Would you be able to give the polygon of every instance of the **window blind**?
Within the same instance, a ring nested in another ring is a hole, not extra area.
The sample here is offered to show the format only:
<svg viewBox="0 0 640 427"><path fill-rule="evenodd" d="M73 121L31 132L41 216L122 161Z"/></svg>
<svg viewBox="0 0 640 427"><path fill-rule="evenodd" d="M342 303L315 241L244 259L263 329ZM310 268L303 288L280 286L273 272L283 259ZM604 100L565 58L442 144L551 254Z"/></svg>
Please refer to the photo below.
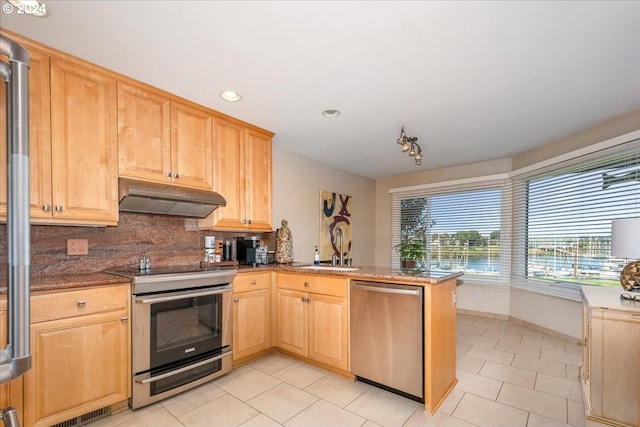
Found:
<svg viewBox="0 0 640 427"><path fill-rule="evenodd" d="M513 177L514 206L513 227L514 235L513 270L516 277L552 282L566 282L610 286L619 286L618 276L626 261L611 256L611 223L613 219L640 216L640 140L634 140L612 148L584 156L525 175Z"/></svg>
<svg viewBox="0 0 640 427"><path fill-rule="evenodd" d="M511 188L507 179L469 182L461 184L403 190L392 190L392 268L402 268L398 245L408 239L416 239L423 242L427 252L415 268L429 269L436 271L464 271L465 275L501 281L509 280L511 264Z"/></svg>

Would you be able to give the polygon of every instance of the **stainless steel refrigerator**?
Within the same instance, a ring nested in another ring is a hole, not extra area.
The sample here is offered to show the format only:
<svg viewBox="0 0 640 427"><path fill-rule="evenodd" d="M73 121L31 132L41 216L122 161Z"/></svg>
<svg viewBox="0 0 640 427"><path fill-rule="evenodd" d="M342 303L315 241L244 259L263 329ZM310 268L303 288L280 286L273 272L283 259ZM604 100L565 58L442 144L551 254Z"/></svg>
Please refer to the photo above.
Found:
<svg viewBox="0 0 640 427"><path fill-rule="evenodd" d="M8 343L5 349L0 349L0 384L10 381L21 376L31 368L31 358L29 342L29 278L30 256L29 189L29 74L30 56L27 50L4 35L0 35L0 53L8 58L8 62L0 61L0 75L5 82L6 89L7 135L7 224L7 268L8 326ZM0 417L7 427L19 426L18 414L14 408L0 408Z"/></svg>

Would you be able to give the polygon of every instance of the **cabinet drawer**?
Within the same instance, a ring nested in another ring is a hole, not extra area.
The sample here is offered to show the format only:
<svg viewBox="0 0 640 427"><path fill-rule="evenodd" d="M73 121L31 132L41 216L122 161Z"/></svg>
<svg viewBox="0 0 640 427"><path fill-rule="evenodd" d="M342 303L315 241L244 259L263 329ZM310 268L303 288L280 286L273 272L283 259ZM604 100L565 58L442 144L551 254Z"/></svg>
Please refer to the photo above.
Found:
<svg viewBox="0 0 640 427"><path fill-rule="evenodd" d="M36 293L31 296L31 323L36 323L53 320L98 313L127 308L129 297L129 285L119 285L104 287L88 288L50 293Z"/></svg>
<svg viewBox="0 0 640 427"><path fill-rule="evenodd" d="M279 273L276 276L276 283L278 288L294 290L304 292L308 292L343 297L347 297L348 279L344 279L326 276L316 275L293 274Z"/></svg>
<svg viewBox="0 0 640 427"><path fill-rule="evenodd" d="M243 292L256 290L267 289L271 289L271 272L264 272L260 273L244 273L237 274L233 281L233 293Z"/></svg>

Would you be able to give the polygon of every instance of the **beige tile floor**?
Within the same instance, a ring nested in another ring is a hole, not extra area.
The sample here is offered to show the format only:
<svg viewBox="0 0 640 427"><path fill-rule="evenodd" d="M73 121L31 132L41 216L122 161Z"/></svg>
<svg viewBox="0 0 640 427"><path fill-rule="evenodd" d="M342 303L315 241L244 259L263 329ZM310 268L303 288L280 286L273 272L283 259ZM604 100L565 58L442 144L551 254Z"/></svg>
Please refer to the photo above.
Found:
<svg viewBox="0 0 640 427"><path fill-rule="evenodd" d="M89 427L118 426L150 427L275 426L341 426L468 427L472 426L503 427L581 426L596 427L600 424L585 421L582 397L578 377L578 367L581 362L581 347L509 321L458 314L457 354L458 383L434 416L425 415L423 405L362 383L349 381L313 366L277 353L237 369L225 376L197 388L136 411L126 410L92 423Z"/></svg>

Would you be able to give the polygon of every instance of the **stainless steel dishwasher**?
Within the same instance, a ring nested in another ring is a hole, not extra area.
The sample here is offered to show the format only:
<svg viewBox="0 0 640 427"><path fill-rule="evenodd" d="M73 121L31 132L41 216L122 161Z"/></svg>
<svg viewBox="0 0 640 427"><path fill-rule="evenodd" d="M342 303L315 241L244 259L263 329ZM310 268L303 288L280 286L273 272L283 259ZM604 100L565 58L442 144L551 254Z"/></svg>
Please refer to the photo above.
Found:
<svg viewBox="0 0 640 427"><path fill-rule="evenodd" d="M351 281L350 307L351 347L351 370L357 379L399 394L424 403L424 337L423 288L418 286L362 281Z"/></svg>

